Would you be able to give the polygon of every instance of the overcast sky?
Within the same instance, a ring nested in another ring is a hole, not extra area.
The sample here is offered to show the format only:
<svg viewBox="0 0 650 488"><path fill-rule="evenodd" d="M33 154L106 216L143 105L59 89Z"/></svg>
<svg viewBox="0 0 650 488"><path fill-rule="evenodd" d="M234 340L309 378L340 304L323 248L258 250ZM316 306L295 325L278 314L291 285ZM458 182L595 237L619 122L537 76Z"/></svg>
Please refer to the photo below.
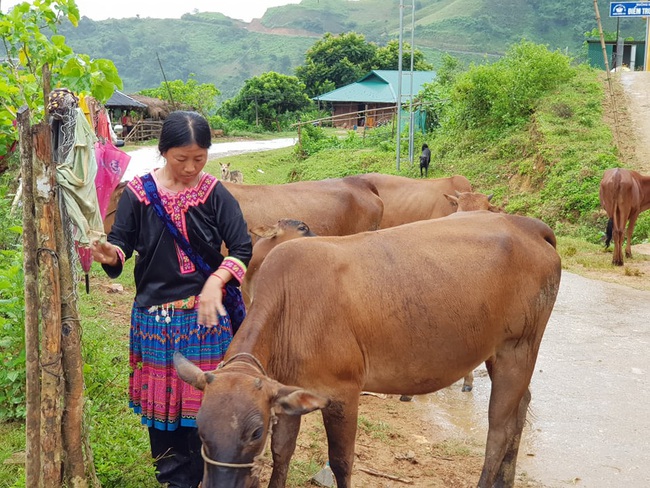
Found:
<svg viewBox="0 0 650 488"><path fill-rule="evenodd" d="M186 13L192 13L195 9L201 12L220 12L232 18L249 22L254 18L262 17L267 8L277 6L300 3L301 0L151 0L75 0L81 15L96 20L103 20L109 18L125 18L137 16L159 18L179 18ZM7 12L9 8L21 2L20 0L0 0L1 12Z"/></svg>

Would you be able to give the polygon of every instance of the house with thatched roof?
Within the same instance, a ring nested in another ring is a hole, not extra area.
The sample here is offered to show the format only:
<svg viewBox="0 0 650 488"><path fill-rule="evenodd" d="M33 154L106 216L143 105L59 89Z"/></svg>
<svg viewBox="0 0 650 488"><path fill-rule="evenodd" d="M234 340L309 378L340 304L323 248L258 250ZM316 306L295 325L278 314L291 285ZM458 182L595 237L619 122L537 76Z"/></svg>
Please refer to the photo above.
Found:
<svg viewBox="0 0 650 488"><path fill-rule="evenodd" d="M142 103L137 101L130 96L123 93L116 89L113 94L107 101L104 105L107 109L115 111L119 110L122 111L132 111L130 110L143 111L146 107L146 105Z"/></svg>
<svg viewBox="0 0 650 488"><path fill-rule="evenodd" d="M174 110L170 103L164 100L139 94L131 94L130 97L146 106L146 110L148 114L148 117L154 120L163 120Z"/></svg>
<svg viewBox="0 0 650 488"><path fill-rule="evenodd" d="M156 98L139 95L126 95L117 89L105 104L111 115L111 120L118 121L123 114L130 113L135 124L131 130L122 133L125 142L131 141L135 142L147 140L158 137L162 125L162 121L172 110L168 103L162 100Z"/></svg>
<svg viewBox="0 0 650 488"><path fill-rule="evenodd" d="M113 94L105 104L106 107L114 112L134 111L140 114L140 119L164 120L169 114L173 110L170 104L166 101L153 97L137 94L125 94L116 89Z"/></svg>

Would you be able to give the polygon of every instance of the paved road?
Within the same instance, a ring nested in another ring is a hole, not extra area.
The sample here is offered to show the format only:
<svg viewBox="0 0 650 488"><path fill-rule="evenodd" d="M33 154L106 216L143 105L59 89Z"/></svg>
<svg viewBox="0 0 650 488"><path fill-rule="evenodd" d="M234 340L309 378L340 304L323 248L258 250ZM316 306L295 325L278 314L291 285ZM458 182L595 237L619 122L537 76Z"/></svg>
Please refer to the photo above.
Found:
<svg viewBox="0 0 650 488"><path fill-rule="evenodd" d="M241 141L217 143L212 144L209 150L209 156L210 158L227 156L251 152L258 152L292 146L296 143L297 139L293 138L283 138L279 139L258 141ZM157 147L148 146L129 152L131 160L122 181L129 181L135 176L142 175L156 168L160 167L164 164L164 160L159 153Z"/></svg>
<svg viewBox="0 0 650 488"><path fill-rule="evenodd" d="M517 473L524 473L548 488L580 487L589 488L650 488L650 389L648 385L650 370L650 293L618 285L587 279L565 271L556 304L545 334L531 386L532 399L518 460ZM461 393L459 384L422 399L431 403L431 418L451 431L465 435L484 445L487 425L487 405L490 386L489 377L478 374L474 391L469 395Z"/></svg>

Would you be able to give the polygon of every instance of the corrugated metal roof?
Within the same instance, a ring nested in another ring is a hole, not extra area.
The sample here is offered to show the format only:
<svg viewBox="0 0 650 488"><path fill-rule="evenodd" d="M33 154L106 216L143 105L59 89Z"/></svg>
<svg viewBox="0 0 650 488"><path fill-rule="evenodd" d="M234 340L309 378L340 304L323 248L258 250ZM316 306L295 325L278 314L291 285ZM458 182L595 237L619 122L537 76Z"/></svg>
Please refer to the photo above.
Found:
<svg viewBox="0 0 650 488"><path fill-rule="evenodd" d="M398 88L399 72L395 70L373 70L356 82L313 98L317 100L331 102L354 102L377 103L396 103ZM417 94L425 83L433 81L436 75L435 71L413 71L413 95ZM402 98L407 98L410 93L411 83L410 71L402 71Z"/></svg>
<svg viewBox="0 0 650 488"><path fill-rule="evenodd" d="M135 100L127 95L123 93L116 89L113 94L105 104L106 107L111 107L118 108L122 107L131 108L145 108L148 106L142 103Z"/></svg>

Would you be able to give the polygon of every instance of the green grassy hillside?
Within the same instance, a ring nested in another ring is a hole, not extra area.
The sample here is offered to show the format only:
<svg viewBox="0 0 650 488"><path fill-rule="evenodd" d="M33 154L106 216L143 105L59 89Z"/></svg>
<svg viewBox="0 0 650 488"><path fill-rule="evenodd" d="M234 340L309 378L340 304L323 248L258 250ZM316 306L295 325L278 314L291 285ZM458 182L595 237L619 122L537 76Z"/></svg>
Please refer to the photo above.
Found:
<svg viewBox="0 0 650 488"><path fill-rule="evenodd" d="M605 82L598 71L582 66L568 82L544 95L537 103L528 123L502 131L497 139L487 137L483 128L464 131L460 134L447 134L438 131L425 136L418 134L414 143L416 160L422 143L427 142L433 154L429 175L434 178L460 174L468 178L476 191L494 195L494 202L509 212L540 218L553 227L558 235L576 237L597 245L605 229L607 219L599 204L599 182L605 169L623 165L613 139L611 130L603 118L603 101L605 97ZM290 149L224 158L210 163L209 171L218 171L218 162L230 162L232 167L244 172L246 182L252 184L276 184L305 179L315 180L368 172L379 172L419 178L418 165L408 162L408 141L403 139L400 167L397 171L395 142L390 125L363 133L321 134L311 128L303 129L302 140L307 157L300 157ZM640 215L634 235L635 243L650 240L650 212Z"/></svg>
<svg viewBox="0 0 650 488"><path fill-rule="evenodd" d="M230 98L240 89L246 79L270 70L293 75L295 67L303 63L306 50L326 32L338 33L354 31L365 35L367 39L381 45L399 36L399 0L304 0L299 4L270 8L261 21L263 28L275 33L256 32L254 26L214 13L185 14L182 19L137 18L97 21L83 18L76 29L68 24L61 29L73 49L96 57L113 59L118 69L127 93L157 86L164 80L155 54L159 55L168 79L187 79L192 72L200 83L213 83L221 90L224 98ZM415 45L424 52L429 62L436 63L443 53L448 52L465 61L479 61L487 54L499 56L505 52L508 46L524 38L578 55L586 32L597 27L592 2L562 2L558 0L543 0L535 2L519 0L415 0ZM644 37L644 22L639 19L620 21L620 31L623 36ZM616 32L616 21L608 17L608 2L599 0L605 31ZM406 7L404 18L405 40L410 42L411 9Z"/></svg>

